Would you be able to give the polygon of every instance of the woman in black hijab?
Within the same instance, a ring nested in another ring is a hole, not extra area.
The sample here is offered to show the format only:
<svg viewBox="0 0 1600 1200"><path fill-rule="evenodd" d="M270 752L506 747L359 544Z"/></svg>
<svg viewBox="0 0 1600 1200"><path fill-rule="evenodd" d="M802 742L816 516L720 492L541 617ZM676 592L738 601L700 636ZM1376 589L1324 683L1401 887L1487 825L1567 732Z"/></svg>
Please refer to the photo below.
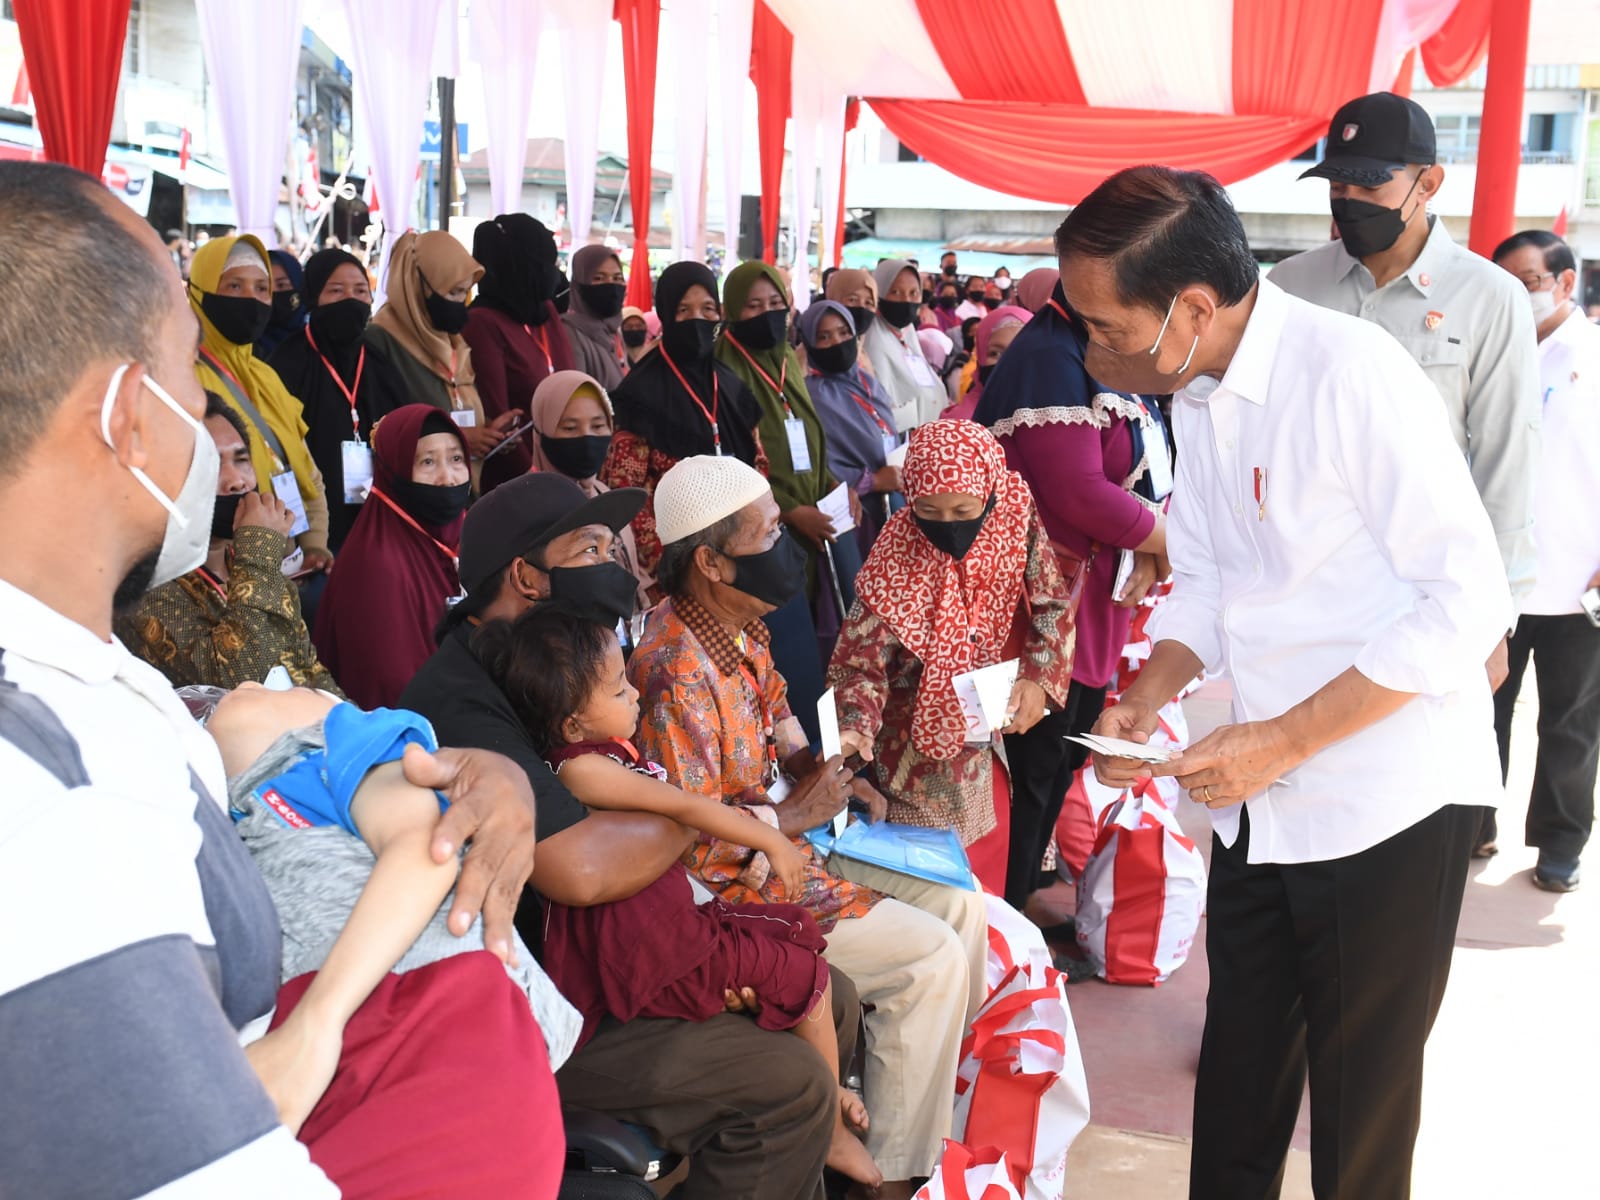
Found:
<svg viewBox="0 0 1600 1200"><path fill-rule="evenodd" d="M329 249L315 253L305 266L302 299L308 314L307 324L280 345L269 362L291 394L300 399L308 429L306 442L328 488L331 550L338 551L362 509L362 502L348 499L371 485L370 431L378 419L409 401L404 382L384 352L362 339L372 308L368 274L359 260L343 250Z"/></svg>
<svg viewBox="0 0 1600 1200"><path fill-rule="evenodd" d="M669 266L658 279L654 295L663 332L657 346L636 363L611 397L614 410L614 434L600 478L609 487L643 487L652 497L661 475L682 458L726 453L767 473L767 460L756 431L760 408L738 376L712 356L721 313L716 276L703 264L683 261ZM647 503L633 524L641 567L652 576L662 550L655 528L653 503Z"/></svg>

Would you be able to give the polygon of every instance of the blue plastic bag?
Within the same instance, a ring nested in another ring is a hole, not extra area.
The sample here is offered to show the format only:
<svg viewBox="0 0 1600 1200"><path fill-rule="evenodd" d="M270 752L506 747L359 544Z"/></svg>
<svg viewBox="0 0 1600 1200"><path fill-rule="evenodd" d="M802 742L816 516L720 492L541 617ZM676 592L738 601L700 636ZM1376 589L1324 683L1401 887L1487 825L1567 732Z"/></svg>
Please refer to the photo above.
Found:
<svg viewBox="0 0 1600 1200"><path fill-rule="evenodd" d="M821 855L829 853L890 870L905 875L974 892L978 890L965 849L953 830L922 827L883 821L873 824L858 820L851 823L842 834L834 837L830 826L823 826L806 834Z"/></svg>

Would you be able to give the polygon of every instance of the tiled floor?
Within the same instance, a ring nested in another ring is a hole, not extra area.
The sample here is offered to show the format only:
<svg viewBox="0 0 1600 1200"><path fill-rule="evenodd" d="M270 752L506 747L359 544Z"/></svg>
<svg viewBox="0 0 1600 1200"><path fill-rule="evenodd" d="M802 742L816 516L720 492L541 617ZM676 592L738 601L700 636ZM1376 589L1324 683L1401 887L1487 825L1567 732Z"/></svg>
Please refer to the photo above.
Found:
<svg viewBox="0 0 1600 1200"><path fill-rule="evenodd" d="M1560 898L1535 889L1528 881L1535 853L1518 845L1533 761L1533 682L1523 688L1499 857L1474 868L1463 911L1450 987L1430 1043L1423 1125L1414 1172L1415 1200L1525 1200L1545 1196L1600 1196L1600 873L1581 891ZM1067 1196L1100 1200L1180 1200L1186 1193L1190 1100L1206 990L1202 923L1193 958L1165 984L1156 989L1116 988L1095 980L1072 986L1070 995L1091 1090L1094 1123L1072 1148ZM1185 703L1196 739L1228 716L1226 684L1208 687ZM1304 1107L1288 1171L1284 1200L1311 1198ZM1185 802L1184 827L1208 844L1204 811ZM1064 884L1046 897L1056 912L1071 912L1072 895Z"/></svg>

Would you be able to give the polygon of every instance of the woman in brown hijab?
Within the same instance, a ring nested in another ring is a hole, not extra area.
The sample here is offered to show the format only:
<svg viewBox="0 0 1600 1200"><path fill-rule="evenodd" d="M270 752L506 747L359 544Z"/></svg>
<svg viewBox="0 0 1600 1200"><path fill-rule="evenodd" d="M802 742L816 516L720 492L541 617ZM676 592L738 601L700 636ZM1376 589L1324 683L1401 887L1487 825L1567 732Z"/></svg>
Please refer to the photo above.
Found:
<svg viewBox="0 0 1600 1200"><path fill-rule="evenodd" d="M870 271L853 269L838 269L831 274L826 287L825 298L836 302L848 309L854 322L858 347L857 365L869 375L877 375L865 345L865 335L877 319L878 296L875 278Z"/></svg>
<svg viewBox="0 0 1600 1200"><path fill-rule="evenodd" d="M461 430L477 471L483 456L501 440L503 433L485 422L483 406L476 387L471 351L460 333L466 322L468 297L484 270L452 235L443 231L418 232L408 232L396 242L389 265L386 302L369 324L364 337L386 355L404 380L409 402L429 404L447 413ZM515 416L509 413L505 423L508 428Z"/></svg>
<svg viewBox="0 0 1600 1200"><path fill-rule="evenodd" d="M622 323L626 284L621 262L616 252L603 245L586 245L572 255L570 307L562 316L577 368L590 376L607 392L615 388L623 381L619 332Z"/></svg>

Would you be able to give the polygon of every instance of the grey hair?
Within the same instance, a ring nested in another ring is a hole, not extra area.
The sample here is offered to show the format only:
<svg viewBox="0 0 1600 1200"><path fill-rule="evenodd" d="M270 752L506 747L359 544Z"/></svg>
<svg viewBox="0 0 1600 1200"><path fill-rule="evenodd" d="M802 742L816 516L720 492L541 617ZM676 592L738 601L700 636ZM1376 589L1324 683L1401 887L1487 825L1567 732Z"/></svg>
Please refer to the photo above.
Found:
<svg viewBox="0 0 1600 1200"><path fill-rule="evenodd" d="M680 595L684 591L696 551L702 545L722 553L726 545L738 532L743 520L743 508L697 532L664 547L656 573L657 582L670 595Z"/></svg>

